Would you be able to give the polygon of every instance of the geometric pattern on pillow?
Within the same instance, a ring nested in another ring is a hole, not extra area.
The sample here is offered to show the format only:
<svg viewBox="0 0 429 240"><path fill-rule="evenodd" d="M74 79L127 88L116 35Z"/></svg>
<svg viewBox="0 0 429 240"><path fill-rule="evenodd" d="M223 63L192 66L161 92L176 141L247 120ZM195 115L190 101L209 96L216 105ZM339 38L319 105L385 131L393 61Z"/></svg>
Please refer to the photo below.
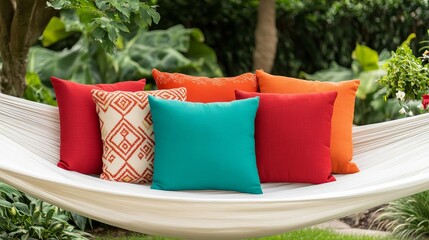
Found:
<svg viewBox="0 0 429 240"><path fill-rule="evenodd" d="M191 76L186 74L162 72L153 68L152 73L157 85L158 89L168 89L181 87L185 87L187 90L187 102L201 102L205 103L214 102L226 102L235 100L234 90L240 90L248 92L257 92L258 88L258 85L255 74L251 73L244 73L240 75L232 77L222 77L212 78L201 76Z"/></svg>
<svg viewBox="0 0 429 240"><path fill-rule="evenodd" d="M100 90L93 90L92 94L96 107L100 122L101 134L103 145L103 154L102 158L103 164L101 178L113 181L135 183L146 183L152 181L153 170L154 148L155 143L154 138L152 119L147 96L150 95L157 96L164 99L171 99L183 101L186 100L186 88L175 89L150 91L128 92L120 91L112 92L108 92Z"/></svg>

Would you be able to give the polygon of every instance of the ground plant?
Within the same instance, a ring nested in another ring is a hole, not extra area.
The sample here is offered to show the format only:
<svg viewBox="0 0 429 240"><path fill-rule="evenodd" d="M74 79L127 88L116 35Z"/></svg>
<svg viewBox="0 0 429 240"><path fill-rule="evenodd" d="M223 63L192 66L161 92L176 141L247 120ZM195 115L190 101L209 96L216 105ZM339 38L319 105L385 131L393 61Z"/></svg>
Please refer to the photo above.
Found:
<svg viewBox="0 0 429 240"><path fill-rule="evenodd" d="M0 183L0 239L83 239L87 239L92 236L69 223L72 219L70 213L52 205L27 195L4 183Z"/></svg>
<svg viewBox="0 0 429 240"><path fill-rule="evenodd" d="M354 235L338 233L329 229L307 228L278 235L266 237L247 239L250 240L397 240L397 238L390 236L380 236L358 235ZM98 240L176 240L176 238L172 238L139 234L131 234L124 236L115 236L111 234L100 236L96 236L95 239Z"/></svg>
<svg viewBox="0 0 429 240"><path fill-rule="evenodd" d="M393 234L402 239L427 239L429 236L429 192L427 191L389 203L387 206L381 209L381 213L378 218L387 229L393 232Z"/></svg>

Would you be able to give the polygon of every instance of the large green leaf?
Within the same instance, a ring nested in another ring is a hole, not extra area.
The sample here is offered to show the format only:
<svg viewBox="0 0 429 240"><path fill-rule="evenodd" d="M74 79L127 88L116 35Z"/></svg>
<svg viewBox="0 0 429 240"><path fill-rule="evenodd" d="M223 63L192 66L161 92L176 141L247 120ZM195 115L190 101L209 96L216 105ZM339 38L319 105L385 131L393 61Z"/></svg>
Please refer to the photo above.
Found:
<svg viewBox="0 0 429 240"><path fill-rule="evenodd" d="M62 40L67 38L73 34L73 32L69 32L65 30L65 26L61 19L57 17L53 17L48 24L44 31L42 35L42 39L41 41L43 46L46 47L50 46Z"/></svg>
<svg viewBox="0 0 429 240"><path fill-rule="evenodd" d="M156 30L150 31L142 30L136 35L134 40L134 44L143 45L154 48L167 48L176 50L180 52L187 52L189 48L190 40L190 36L194 29L186 29L181 25L177 25L165 30Z"/></svg>
<svg viewBox="0 0 429 240"><path fill-rule="evenodd" d="M50 76L55 76L60 78L72 80L77 82L90 84L94 83L98 83L97 79L93 77L92 70L91 59L88 47L85 47L85 44L81 39L73 48L64 50L59 52L40 47L33 47L30 49L28 61L27 71L34 72L38 74L43 84L51 87L51 84L49 80Z"/></svg>
<svg viewBox="0 0 429 240"><path fill-rule="evenodd" d="M5 200L0 198L0 207L11 208L12 206L13 205L9 202Z"/></svg>
<svg viewBox="0 0 429 240"><path fill-rule="evenodd" d="M379 69L378 70L368 71L361 72L357 77L357 79L360 79L360 84L358 89L356 93L356 97L362 99L366 99L368 94L370 94L376 91L381 88L377 82L380 78L386 74L385 70Z"/></svg>
<svg viewBox="0 0 429 240"><path fill-rule="evenodd" d="M73 213L71 213L71 217L73 221L79 229L84 230L86 230L85 229L89 222L91 222L91 219L89 219L80 215Z"/></svg>
<svg viewBox="0 0 429 240"><path fill-rule="evenodd" d="M352 54L352 58L359 62L361 66L363 71L368 71L375 70L379 68L378 61L379 63L378 54L375 50L374 50L364 45L357 44L357 45L355 49Z"/></svg>
<svg viewBox="0 0 429 240"><path fill-rule="evenodd" d="M12 199L12 196L18 196L18 197L22 196L21 192L20 192L15 188L14 188L7 184L2 182L0 182L0 196L4 194L8 197Z"/></svg>
<svg viewBox="0 0 429 240"><path fill-rule="evenodd" d="M194 75L217 76L221 76L222 73L217 63L216 55L214 51L202 42L204 38L200 30L194 29L185 29L182 25L177 25L166 30L144 31L138 32L136 36L128 42L125 48L117 53L115 57L119 79L132 79L151 76L151 69L156 68L164 71L177 72L181 72Z"/></svg>
<svg viewBox="0 0 429 240"><path fill-rule="evenodd" d="M350 80L354 79L353 71L351 69L343 67L334 62L333 61L328 69L318 71L318 72L311 74L302 73L303 77L307 79L323 81L340 82L338 81Z"/></svg>
<svg viewBox="0 0 429 240"><path fill-rule="evenodd" d="M192 61L201 63L199 67L198 65L195 70L191 70L189 74L197 75L201 75L209 77L213 77L222 76L222 71L217 63L217 59L216 54L214 50L203 43L195 40L191 40L189 51L184 55Z"/></svg>
<svg viewBox="0 0 429 240"><path fill-rule="evenodd" d="M21 213L27 216L31 216L30 210L28 205L21 202L16 202L12 204L14 205L13 206Z"/></svg>

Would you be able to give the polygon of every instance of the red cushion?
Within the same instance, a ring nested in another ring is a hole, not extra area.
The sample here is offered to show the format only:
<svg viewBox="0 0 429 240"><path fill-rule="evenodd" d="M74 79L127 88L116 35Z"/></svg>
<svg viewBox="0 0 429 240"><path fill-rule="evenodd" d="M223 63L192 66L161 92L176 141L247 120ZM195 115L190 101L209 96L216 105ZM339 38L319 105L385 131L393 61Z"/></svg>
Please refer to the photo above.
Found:
<svg viewBox="0 0 429 240"><path fill-rule="evenodd" d="M108 91L114 91L118 90L127 91L140 91L144 89L146 80L120 82L112 84L105 84L87 85L60 79L55 77L51 77L51 81L54 87L58 104L60 117L60 160L57 165L62 168L86 174L100 174L102 171L102 145L99 120L96 111L94 102L92 99L91 90L96 89Z"/></svg>
<svg viewBox="0 0 429 240"><path fill-rule="evenodd" d="M257 162L258 170L261 182L287 182L310 183L316 184L335 181L335 177L331 175L330 143L331 133L331 122L334 103L338 92L332 92L301 94L252 93L237 91L235 93L237 99L242 99L260 96L260 102L255 121L255 141Z"/></svg>

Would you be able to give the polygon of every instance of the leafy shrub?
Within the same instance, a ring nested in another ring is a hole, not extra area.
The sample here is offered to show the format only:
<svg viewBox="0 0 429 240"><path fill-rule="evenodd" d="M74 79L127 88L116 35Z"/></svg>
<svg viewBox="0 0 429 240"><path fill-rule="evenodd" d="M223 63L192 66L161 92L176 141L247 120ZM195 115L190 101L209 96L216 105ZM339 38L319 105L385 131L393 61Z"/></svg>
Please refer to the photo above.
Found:
<svg viewBox="0 0 429 240"><path fill-rule="evenodd" d="M67 222L70 220L69 213L59 208L24 194L4 183L0 183L0 239L86 239L92 236L91 235L75 228L75 227Z"/></svg>
<svg viewBox="0 0 429 240"><path fill-rule="evenodd" d="M424 239L429 237L429 190L418 194L391 202L385 207L381 208L381 213L375 221L381 221L381 224L394 234L402 239Z"/></svg>
<svg viewBox="0 0 429 240"><path fill-rule="evenodd" d="M380 84L384 86L388 89L386 97L395 95L399 91L404 92L406 100L411 100L420 99L421 95L427 92L429 85L429 70L427 66L422 64L422 60L413 55L412 49L409 47L410 41L413 36L411 36L407 41L397 48L396 52L394 52L392 58L387 63L387 73L384 77L380 79Z"/></svg>
<svg viewBox="0 0 429 240"><path fill-rule="evenodd" d="M277 0L277 24L279 39L275 64L272 73L291 76L298 76L300 71L312 73L318 70L328 68L331 62L336 62L342 66L350 66L353 60L349 55L357 43L364 44L380 52L384 49L394 50L410 33L415 32L419 41L426 35L426 24L429 20L429 16L425 10L429 8L429 3L424 0L408 1L407 5L401 0ZM165 28L179 23L189 28L195 27L201 29L206 37L206 43L216 51L222 69L226 75L235 75L252 70L252 54L254 47L254 32L256 25L258 0L212 0L192 1L180 0L176 1L158 0L158 11L162 17L158 25L151 28ZM411 46L417 51L416 46Z"/></svg>

